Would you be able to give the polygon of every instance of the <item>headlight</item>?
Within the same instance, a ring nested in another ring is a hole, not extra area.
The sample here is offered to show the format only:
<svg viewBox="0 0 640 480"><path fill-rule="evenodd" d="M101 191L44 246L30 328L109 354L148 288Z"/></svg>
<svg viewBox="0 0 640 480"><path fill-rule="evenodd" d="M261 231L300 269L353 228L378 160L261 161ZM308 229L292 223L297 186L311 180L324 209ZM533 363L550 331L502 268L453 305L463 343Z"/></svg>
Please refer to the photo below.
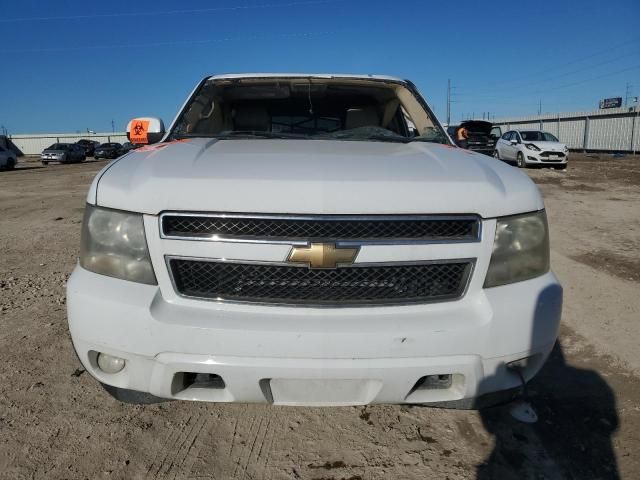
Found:
<svg viewBox="0 0 640 480"><path fill-rule="evenodd" d="M536 151L540 151L540 148L533 144L528 143L524 145L526 146L525 147L530 150Z"/></svg>
<svg viewBox="0 0 640 480"><path fill-rule="evenodd" d="M82 230L80 264L83 268L96 273L135 282L153 285L157 284L150 258L144 232L142 215L133 213L96 207L91 205L86 205Z"/></svg>
<svg viewBox="0 0 640 480"><path fill-rule="evenodd" d="M550 266L549 253L549 238L546 214L543 210L533 213L501 218L497 219L496 230L492 255L484 286L485 288L497 286L530 279L544 274L549 271Z"/></svg>

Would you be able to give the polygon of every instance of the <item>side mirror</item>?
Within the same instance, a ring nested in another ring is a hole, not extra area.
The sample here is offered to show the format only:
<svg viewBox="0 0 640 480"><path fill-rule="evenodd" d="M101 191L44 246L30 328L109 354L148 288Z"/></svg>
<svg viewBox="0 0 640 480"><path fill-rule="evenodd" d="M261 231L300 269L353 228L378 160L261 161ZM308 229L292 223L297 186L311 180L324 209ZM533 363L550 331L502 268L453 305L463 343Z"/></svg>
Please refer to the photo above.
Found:
<svg viewBox="0 0 640 480"><path fill-rule="evenodd" d="M518 141L513 139L509 141L511 142L510 143L513 145L519 144L518 143Z"/></svg>
<svg viewBox="0 0 640 480"><path fill-rule="evenodd" d="M126 130L128 140L133 144L140 144L145 145L159 142L165 136L165 128L161 119L154 117L141 117L131 120L128 124Z"/></svg>

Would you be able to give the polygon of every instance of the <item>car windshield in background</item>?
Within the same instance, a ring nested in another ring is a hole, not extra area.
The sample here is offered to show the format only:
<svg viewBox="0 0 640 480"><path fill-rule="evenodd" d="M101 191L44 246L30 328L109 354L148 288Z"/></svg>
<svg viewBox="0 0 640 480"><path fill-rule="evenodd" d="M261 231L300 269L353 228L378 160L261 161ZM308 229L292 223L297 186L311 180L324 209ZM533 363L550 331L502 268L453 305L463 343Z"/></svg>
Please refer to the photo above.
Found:
<svg viewBox="0 0 640 480"><path fill-rule="evenodd" d="M557 138L551 134L545 132L535 131L521 131L520 133L522 137L523 141L545 141L558 142Z"/></svg>
<svg viewBox="0 0 640 480"><path fill-rule="evenodd" d="M559 140L553 135L549 133L545 132L543 133L545 141L555 142L559 142Z"/></svg>
<svg viewBox="0 0 640 480"><path fill-rule="evenodd" d="M397 82L351 78L300 78L209 79L194 95L179 116L169 138L208 137L224 139L259 138L320 139L394 142L406 143L413 141L448 143L448 139L432 115L403 83Z"/></svg>

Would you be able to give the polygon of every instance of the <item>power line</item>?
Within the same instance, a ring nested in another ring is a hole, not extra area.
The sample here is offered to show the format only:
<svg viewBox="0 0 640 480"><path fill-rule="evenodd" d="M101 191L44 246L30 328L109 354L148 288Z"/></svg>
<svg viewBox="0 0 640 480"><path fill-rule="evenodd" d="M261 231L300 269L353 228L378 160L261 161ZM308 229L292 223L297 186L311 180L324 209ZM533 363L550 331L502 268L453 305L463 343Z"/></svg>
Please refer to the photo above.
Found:
<svg viewBox="0 0 640 480"><path fill-rule="evenodd" d="M34 17L4 18L0 19L0 23L39 21L68 20L73 20L103 18L135 17L148 16L158 16L184 14L207 13L226 11L233 11L257 9L279 8L343 2L345 0L310 0L308 1L299 1L284 3L275 3L252 5L242 5L196 9L192 9L165 11L131 12L122 12L98 14L69 15L63 16Z"/></svg>
<svg viewBox="0 0 640 480"><path fill-rule="evenodd" d="M559 65L553 65L533 73L506 80L496 82L492 82L491 86L502 85L517 82L523 79L526 79L547 73L551 70L556 69L562 69L566 67L600 55L602 54L611 52L611 50L624 46L638 42L640 39L634 38L610 46L604 49L596 51L588 55L569 61L564 62Z"/></svg>
<svg viewBox="0 0 640 480"><path fill-rule="evenodd" d="M587 71L600 66L612 63L621 59L631 56L636 56L639 54L636 52L631 52L600 62L593 64L588 65L571 71L562 73L558 75L554 75L543 79L525 83L519 84L515 87L509 87L509 89L526 87L543 83L569 76L586 71Z"/></svg>
<svg viewBox="0 0 640 480"><path fill-rule="evenodd" d="M29 49L4 50L2 53L29 53L52 52L59 52L85 50L96 50L107 49L130 48L163 47L169 46L220 43L232 41L251 40L257 40L275 38L311 37L333 35L340 32L341 30L335 31L307 32L288 33L264 35L251 35L228 37L224 37L213 39L174 41L145 43L114 44L108 45L87 45L68 47L60 47Z"/></svg>
<svg viewBox="0 0 640 480"><path fill-rule="evenodd" d="M547 87L526 92L528 94L538 94L545 93L574 86L579 84L586 83L596 80L616 75L622 73L640 68L640 65L635 65L594 77L584 79L569 83ZM517 95L495 95L495 99L505 100L509 99L522 98L522 93ZM479 95L474 98L479 99L491 100L492 96L485 96Z"/></svg>

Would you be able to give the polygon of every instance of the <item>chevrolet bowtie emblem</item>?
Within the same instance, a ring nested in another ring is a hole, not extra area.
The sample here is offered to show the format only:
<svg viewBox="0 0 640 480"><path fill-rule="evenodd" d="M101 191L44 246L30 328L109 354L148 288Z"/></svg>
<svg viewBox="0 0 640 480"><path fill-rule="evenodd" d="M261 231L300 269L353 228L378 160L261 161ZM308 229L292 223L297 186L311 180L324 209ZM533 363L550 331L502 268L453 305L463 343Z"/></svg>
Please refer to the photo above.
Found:
<svg viewBox="0 0 640 480"><path fill-rule="evenodd" d="M358 248L340 248L332 243L311 243L310 247L293 247L286 261L294 263L305 263L311 268L318 268L333 269L342 264L352 264L358 252Z"/></svg>

